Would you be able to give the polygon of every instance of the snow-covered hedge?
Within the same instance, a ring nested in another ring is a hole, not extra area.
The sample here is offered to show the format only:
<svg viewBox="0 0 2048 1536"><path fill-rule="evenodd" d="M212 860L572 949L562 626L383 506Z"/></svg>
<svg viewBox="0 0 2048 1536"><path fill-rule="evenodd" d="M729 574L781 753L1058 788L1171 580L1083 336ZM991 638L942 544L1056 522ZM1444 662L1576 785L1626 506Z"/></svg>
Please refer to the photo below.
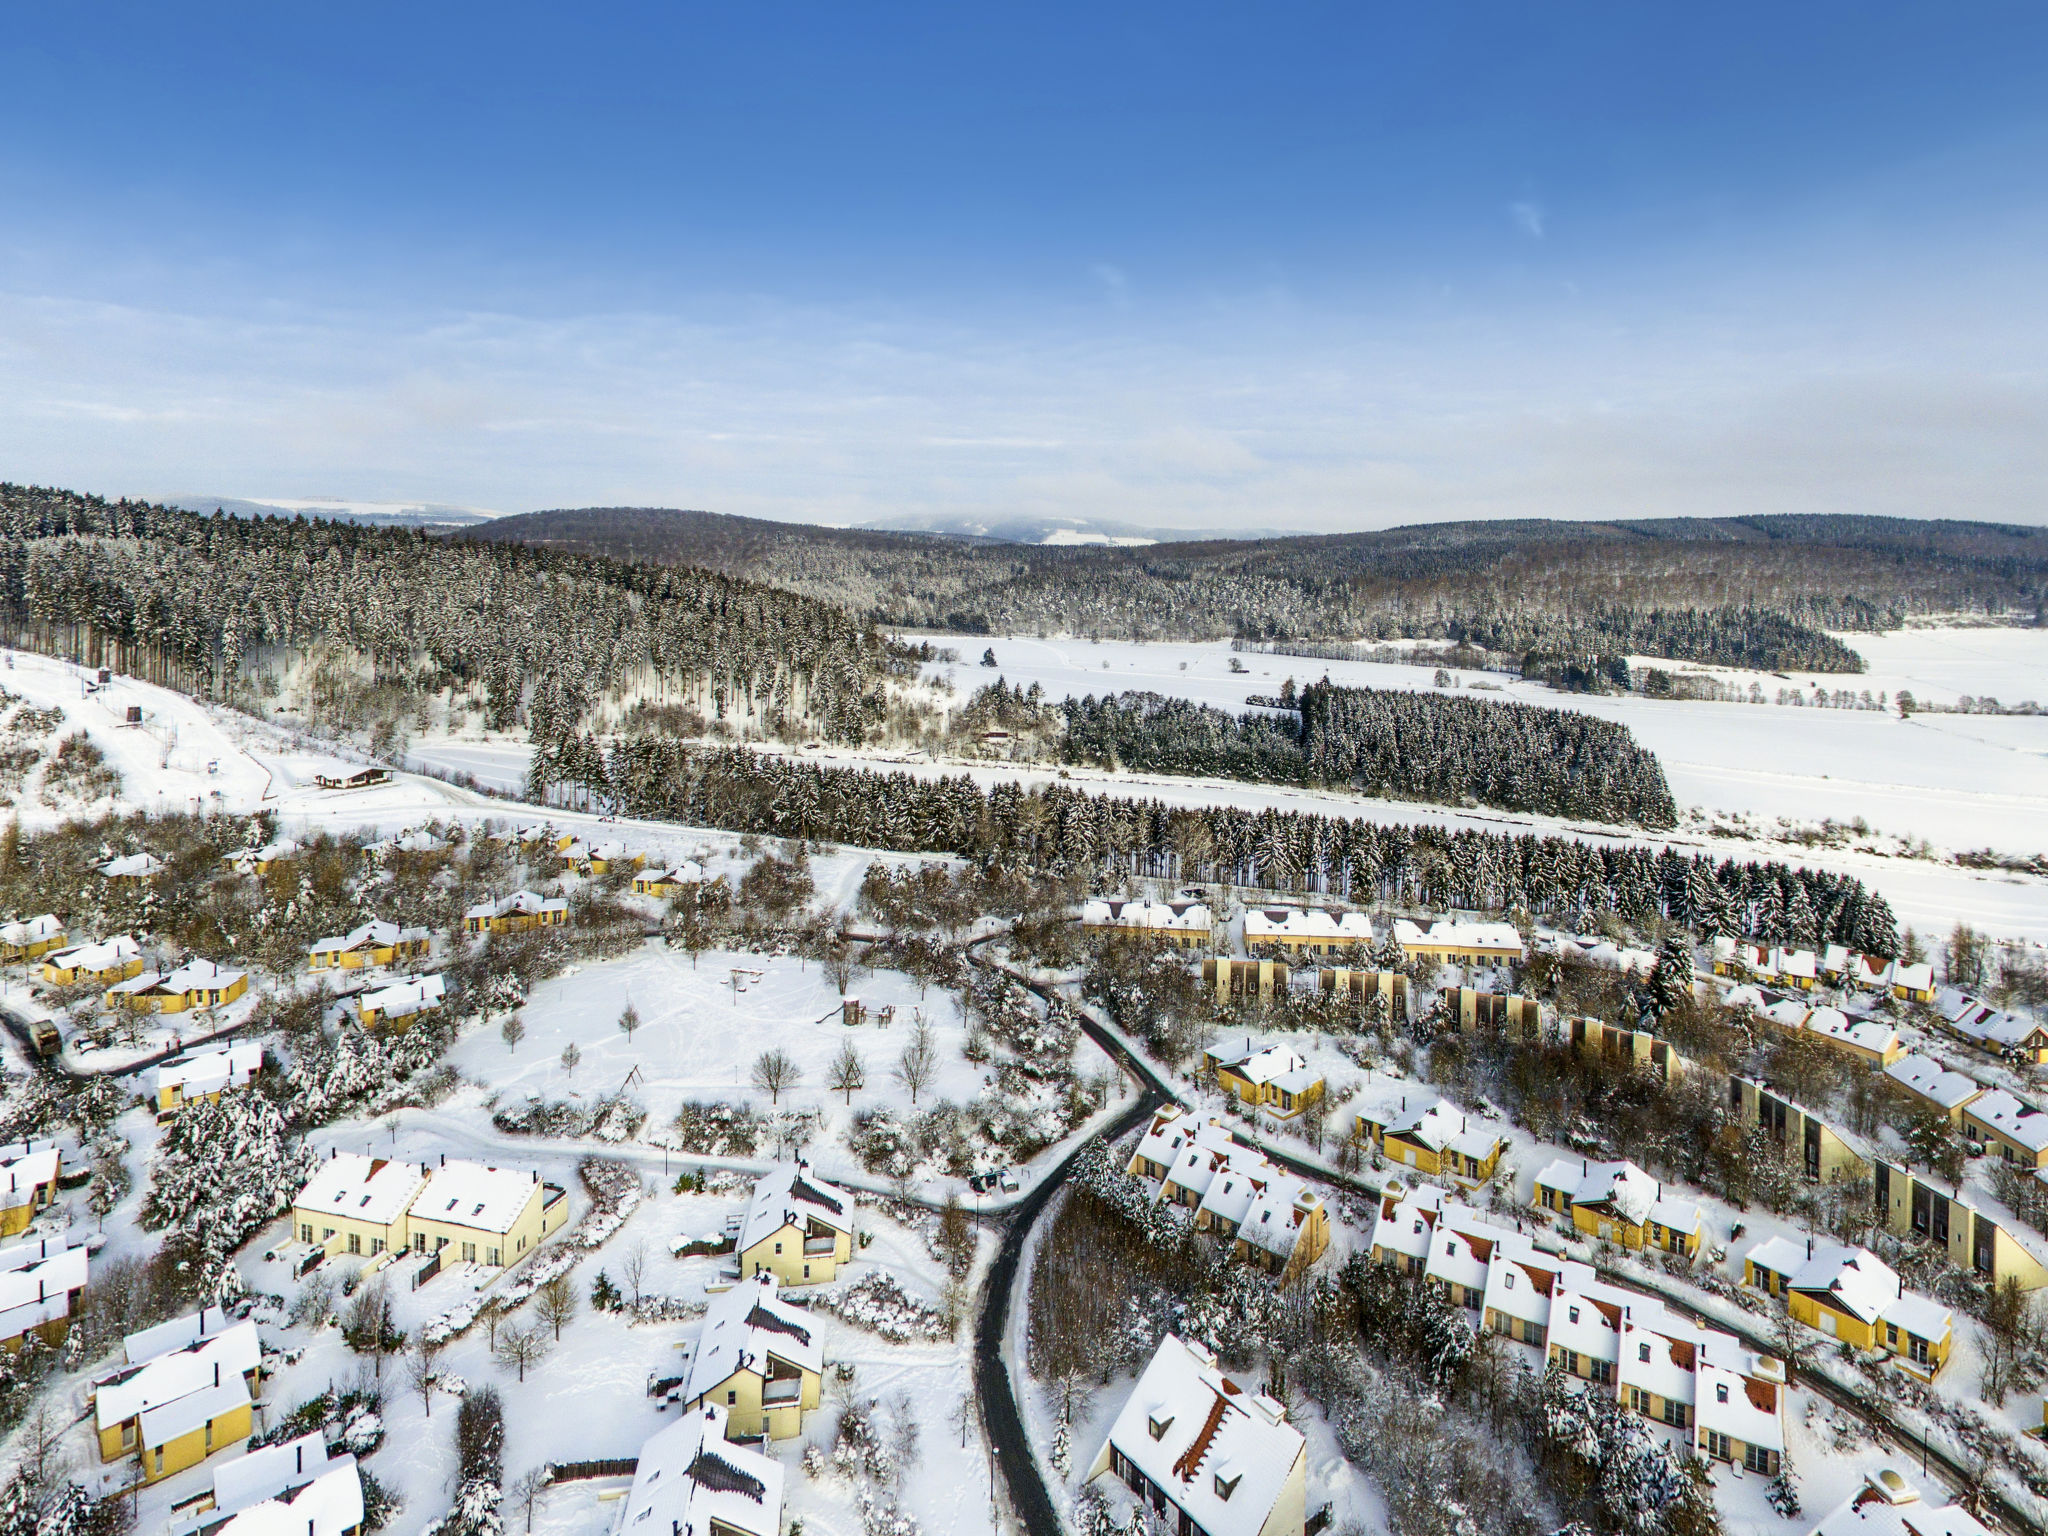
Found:
<svg viewBox="0 0 2048 1536"><path fill-rule="evenodd" d="M820 1292L812 1297L811 1306L897 1343L916 1341L940 1342L953 1337L954 1327L946 1312L909 1296L892 1275L876 1269L847 1286Z"/></svg>

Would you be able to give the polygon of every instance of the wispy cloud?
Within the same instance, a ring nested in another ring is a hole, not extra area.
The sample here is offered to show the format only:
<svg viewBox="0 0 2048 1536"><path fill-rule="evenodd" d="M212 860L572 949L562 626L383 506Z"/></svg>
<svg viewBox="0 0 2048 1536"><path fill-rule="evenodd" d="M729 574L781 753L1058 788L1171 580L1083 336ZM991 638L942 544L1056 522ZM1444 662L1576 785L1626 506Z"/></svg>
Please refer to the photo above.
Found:
<svg viewBox="0 0 2048 1536"><path fill-rule="evenodd" d="M1541 240L1546 234L1547 210L1533 201L1518 200L1509 204L1509 212L1515 226L1523 234L1531 238Z"/></svg>

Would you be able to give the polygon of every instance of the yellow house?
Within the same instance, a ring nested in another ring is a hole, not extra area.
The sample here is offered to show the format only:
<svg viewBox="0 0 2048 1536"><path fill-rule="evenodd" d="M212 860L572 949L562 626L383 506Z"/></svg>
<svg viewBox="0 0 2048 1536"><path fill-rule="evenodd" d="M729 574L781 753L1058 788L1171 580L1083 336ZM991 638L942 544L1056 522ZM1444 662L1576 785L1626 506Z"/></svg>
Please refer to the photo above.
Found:
<svg viewBox="0 0 2048 1536"><path fill-rule="evenodd" d="M1984 1086L1965 1074L1946 1069L1936 1059L1920 1054L1909 1054L1887 1065L1884 1070L1886 1078L1913 1103L1938 1113L1953 1125L1960 1125L1965 1107L1985 1092Z"/></svg>
<svg viewBox="0 0 2048 1536"><path fill-rule="evenodd" d="M1233 1257L1265 1272L1283 1286L1294 1283L1329 1247L1330 1229L1327 1207L1308 1184L1248 1150L1233 1158L1232 1172L1244 1171L1249 1163L1253 1196L1231 1235ZM1212 1201L1205 1201L1205 1207L1222 1204L1223 1180L1211 1184Z"/></svg>
<svg viewBox="0 0 2048 1536"><path fill-rule="evenodd" d="M387 1030L406 1030L421 1014L438 1010L445 1000L445 980L439 973L406 979L363 995L357 1001L357 1015L363 1027Z"/></svg>
<svg viewBox="0 0 2048 1536"><path fill-rule="evenodd" d="M1465 1183L1480 1184L1492 1178L1507 1144L1503 1137L1470 1123L1464 1112L1447 1101L1418 1093L1411 1106L1409 1095L1402 1095L1397 1105L1360 1113L1357 1117L1357 1136L1378 1146L1386 1159L1425 1174L1447 1176Z"/></svg>
<svg viewBox="0 0 2048 1536"><path fill-rule="evenodd" d="M350 969L398 965L426 957L431 951L431 937L424 927L402 928L394 923L373 918L344 935L323 938L308 947L308 965L311 970Z"/></svg>
<svg viewBox="0 0 2048 1536"><path fill-rule="evenodd" d="M98 1379L93 1385L93 1410L101 1461L110 1464L136 1455L143 1481L151 1484L201 1463L214 1452L246 1440L253 1428L253 1411L260 1382L260 1347L253 1321L227 1326L217 1308L128 1336L128 1365Z"/></svg>
<svg viewBox="0 0 2048 1536"><path fill-rule="evenodd" d="M275 865L295 859L302 849L297 842L289 839L278 839L259 847L224 856L223 862L230 869L240 873L266 873Z"/></svg>
<svg viewBox="0 0 2048 1536"><path fill-rule="evenodd" d="M563 1225L568 1209L565 1189L541 1182L537 1173L497 1168L457 1158L439 1166L413 1201L407 1219L413 1252L424 1254L453 1248L459 1261L496 1267L513 1265L543 1239Z"/></svg>
<svg viewBox="0 0 2048 1536"><path fill-rule="evenodd" d="M248 990L247 972L222 968L208 960L194 960L166 975L155 971L140 972L108 988L104 1000L109 1009L125 1007L133 1011L164 1014L179 1013L200 1007L217 1006L233 1002Z"/></svg>
<svg viewBox="0 0 2048 1536"><path fill-rule="evenodd" d="M464 928L468 934L504 934L566 924L568 917L568 904L565 898L543 898L534 892L522 890L494 903L488 902L472 907L465 913Z"/></svg>
<svg viewBox="0 0 2048 1536"><path fill-rule="evenodd" d="M322 1249L329 1258L344 1254L370 1257L411 1248L408 1211L428 1180L427 1170L421 1165L340 1152L324 1162L295 1197L291 1220L297 1241Z"/></svg>
<svg viewBox="0 0 2048 1536"><path fill-rule="evenodd" d="M669 868L638 873L632 878L631 889L635 894L667 899L695 890L703 885L704 873L701 865L694 861L685 861Z"/></svg>
<svg viewBox="0 0 2048 1536"><path fill-rule="evenodd" d="M1203 960L1203 983L1219 1003L1252 999L1269 1000L1276 995L1284 995L1288 989L1290 970L1286 962L1269 960L1245 960L1211 957Z"/></svg>
<svg viewBox="0 0 2048 1536"><path fill-rule="evenodd" d="M1333 912L1324 909L1277 906L1245 908L1243 919L1244 940L1247 946L1272 944L1290 953L1333 954L1352 948L1369 949L1375 937L1368 915L1355 911Z"/></svg>
<svg viewBox="0 0 2048 1536"><path fill-rule="evenodd" d="M1695 1257L1705 1234L1704 1216L1698 1206L1665 1196L1660 1182L1632 1162L1580 1163L1579 1169L1571 1169L1569 1159L1552 1161L1535 1179L1535 1204L1569 1221L1576 1231L1589 1238L1614 1242L1628 1249L1650 1248Z"/></svg>
<svg viewBox="0 0 2048 1536"><path fill-rule="evenodd" d="M1927 1297L1902 1290L1897 1274L1868 1250L1809 1240L1804 1246L1781 1236L1759 1243L1744 1256L1744 1282L1784 1301L1793 1319L1859 1351L1882 1351L1893 1355L1906 1370L1931 1380L1947 1361L1953 1342L1953 1319L1949 1309Z"/></svg>
<svg viewBox="0 0 2048 1536"><path fill-rule="evenodd" d="M89 1277L89 1258L84 1245L67 1246L68 1239L60 1237L0 1250L0 1348L11 1354L19 1351L27 1334L34 1333L49 1346L62 1343L68 1331L69 1320Z"/></svg>
<svg viewBox="0 0 2048 1536"><path fill-rule="evenodd" d="M28 1228L35 1215L53 1201L61 1174L61 1155L54 1141L22 1142L0 1146L0 1236L13 1236Z"/></svg>
<svg viewBox="0 0 2048 1536"><path fill-rule="evenodd" d="M1323 1095L1324 1079L1310 1068L1303 1057L1283 1044L1255 1047L1248 1036L1240 1048L1218 1044L1203 1051L1203 1072L1246 1105L1268 1108L1285 1119L1298 1115Z"/></svg>
<svg viewBox="0 0 2048 1536"><path fill-rule="evenodd" d="M1964 1138L1982 1150L1994 1152L2004 1162L2037 1169L2048 1165L2048 1114L2035 1109L2000 1088L1978 1096L1962 1108L1961 1127Z"/></svg>
<svg viewBox="0 0 2048 1536"><path fill-rule="evenodd" d="M0 962L16 962L38 958L50 951L64 946L67 937L62 923L54 914L44 914L28 920L10 922L0 927Z"/></svg>
<svg viewBox="0 0 2048 1536"><path fill-rule="evenodd" d="M48 952L43 958L40 974L46 985L67 986L88 982L106 986L137 975L144 968L140 946L131 935L121 934L102 942L79 945Z"/></svg>
<svg viewBox="0 0 2048 1536"><path fill-rule="evenodd" d="M822 1347L813 1318L777 1298L778 1280L766 1270L756 1279L744 1280L711 1301L683 1389L683 1400L694 1409L713 1403L726 1409L730 1435L789 1439L801 1433L803 1413L819 1406L823 1364Z"/></svg>
<svg viewBox="0 0 2048 1536"><path fill-rule="evenodd" d="M1211 941L1214 923L1209 905L1197 900L1153 901L1142 898L1094 898L1082 903L1078 920L1084 928L1115 934L1123 934L1186 948L1205 948Z"/></svg>
<svg viewBox="0 0 2048 1536"><path fill-rule="evenodd" d="M183 1056L160 1065L154 1073L159 1118L174 1113L184 1105L198 1100L217 1101L226 1089L245 1087L262 1068L263 1046L258 1042L232 1044L220 1049Z"/></svg>
<svg viewBox="0 0 2048 1536"><path fill-rule="evenodd" d="M621 841L606 841L590 848L584 862L590 874L605 875L615 869L641 869L646 863L645 854L629 850Z"/></svg>
<svg viewBox="0 0 2048 1536"><path fill-rule="evenodd" d="M1863 1147L1769 1085L1733 1075L1729 1080L1729 1109L1742 1125L1760 1128L1794 1160L1809 1179L1822 1183L1869 1177L1872 1161Z"/></svg>
<svg viewBox="0 0 2048 1536"><path fill-rule="evenodd" d="M1409 920L1396 920L1393 936L1407 959L1428 958L1442 963L1468 966L1518 964L1526 957L1525 945L1519 932L1511 924L1439 920L1425 930Z"/></svg>
<svg viewBox="0 0 2048 1536"><path fill-rule="evenodd" d="M2013 1278L2026 1292L2048 1287L2048 1264L2041 1255L2041 1239L2029 1232L2016 1232L1947 1186L1938 1184L1927 1174L1892 1166L1881 1159L1875 1161L1873 1177L1878 1212L1889 1230L1902 1235L1913 1233L1943 1246L1956 1268L1975 1272L1994 1288Z"/></svg>
<svg viewBox="0 0 2048 1536"><path fill-rule="evenodd" d="M835 1278L839 1266L850 1262L853 1251L853 1203L839 1190L812 1175L808 1163L801 1161L777 1168L757 1181L736 1244L740 1274L749 1280L767 1272L785 1285L827 1282Z"/></svg>

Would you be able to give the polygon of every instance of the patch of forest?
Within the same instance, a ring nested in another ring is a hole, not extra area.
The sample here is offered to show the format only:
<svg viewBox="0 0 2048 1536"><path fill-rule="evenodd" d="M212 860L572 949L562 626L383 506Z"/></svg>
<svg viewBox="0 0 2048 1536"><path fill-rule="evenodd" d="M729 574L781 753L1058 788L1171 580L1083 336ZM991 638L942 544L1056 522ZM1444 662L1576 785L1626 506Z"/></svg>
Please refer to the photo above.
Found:
<svg viewBox="0 0 2048 1536"><path fill-rule="evenodd" d="M240 701L278 658L303 661L320 647L344 652L364 675L361 686L414 696L451 688L477 695L487 724L499 730L537 722L545 734L572 724L616 691L679 699L707 719L738 712L776 729L855 740L882 714L882 686L891 653L871 625L815 598L723 574L674 565L634 564L507 543L453 542L410 530L306 519L208 517L149 503L105 500L56 489L0 484L0 614L16 643L128 671L203 697Z"/></svg>
<svg viewBox="0 0 2048 1536"><path fill-rule="evenodd" d="M1570 838L1378 824L1354 818L1229 806L1187 807L1006 781L984 789L965 775L933 777L790 761L743 748L697 746L671 738L643 736L607 742L584 733L536 743L527 792L535 800L609 807L634 816L895 851L953 854L983 866L1073 874L1115 887L1133 876L1259 887L1370 904L1524 912L1581 931L1608 911L1639 927L1664 919L1706 935L1725 934L1809 947L1836 941L1870 954L1892 955L1899 945L1894 915L1882 896L1852 877L1770 861L1722 862L1634 845L1602 847Z"/></svg>
<svg viewBox="0 0 2048 1536"><path fill-rule="evenodd" d="M1821 630L1884 631L1917 614L1952 613L2039 624L2048 608L2048 531L1995 524L1858 517L1770 517L1589 523L1526 521L1426 525L1360 534L1168 543L1141 547L1020 545L903 533L827 529L649 508L551 511L497 520L462 537L705 565L814 595L881 623L968 633L1061 633L1132 639L1466 639L1502 650L1602 651L1625 644L1634 654L1781 670L1857 670L1852 653Z"/></svg>
<svg viewBox="0 0 2048 1536"><path fill-rule="evenodd" d="M1323 680L1292 696L1293 711L1235 714L1187 700L1137 692L1065 701L1061 755L1067 762L1201 776L1356 789L1373 795L1455 805L1475 801L1509 810L1669 827L1676 821L1676 806L1655 755L1639 745L1626 726L1579 713L1452 694L1340 687Z"/></svg>

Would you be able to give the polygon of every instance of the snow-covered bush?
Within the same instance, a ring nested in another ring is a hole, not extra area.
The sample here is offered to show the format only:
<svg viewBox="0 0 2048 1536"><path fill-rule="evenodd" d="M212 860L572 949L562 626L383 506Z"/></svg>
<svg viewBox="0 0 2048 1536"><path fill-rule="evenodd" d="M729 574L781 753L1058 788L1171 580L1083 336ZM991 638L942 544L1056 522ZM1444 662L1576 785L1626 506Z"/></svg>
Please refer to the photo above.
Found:
<svg viewBox="0 0 2048 1536"><path fill-rule="evenodd" d="M754 1157L766 1128L766 1120L745 1103L685 1101L679 1109L666 1142L676 1151L702 1156L729 1158Z"/></svg>
<svg viewBox="0 0 2048 1536"><path fill-rule="evenodd" d="M493 1124L502 1132L556 1137L587 1137L610 1142L626 1142L636 1135L648 1116L644 1105L625 1095L607 1095L586 1103L544 1100L536 1095L515 1106L500 1108L493 1114Z"/></svg>
<svg viewBox="0 0 2048 1536"><path fill-rule="evenodd" d="M873 1270L847 1286L820 1291L813 1296L812 1306L894 1342L941 1341L953 1336L953 1325L944 1311L909 1296L889 1272Z"/></svg>

